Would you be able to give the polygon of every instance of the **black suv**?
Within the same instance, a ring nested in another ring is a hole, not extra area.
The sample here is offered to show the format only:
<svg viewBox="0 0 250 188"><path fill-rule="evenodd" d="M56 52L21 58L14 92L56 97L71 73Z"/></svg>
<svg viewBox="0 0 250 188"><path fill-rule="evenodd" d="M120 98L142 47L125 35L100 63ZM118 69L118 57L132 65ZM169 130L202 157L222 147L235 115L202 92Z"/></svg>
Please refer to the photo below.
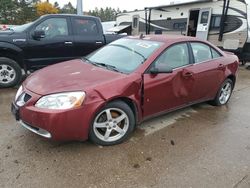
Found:
<svg viewBox="0 0 250 188"><path fill-rule="evenodd" d="M20 82L22 78L22 69L26 72L29 70L35 70L45 66L79 57L84 56L108 43L122 37L118 35L104 35L102 26L99 18L88 16L68 15L59 14L55 15L46 15L31 23L15 27L10 30L0 32L0 87L10 87L14 86Z"/></svg>

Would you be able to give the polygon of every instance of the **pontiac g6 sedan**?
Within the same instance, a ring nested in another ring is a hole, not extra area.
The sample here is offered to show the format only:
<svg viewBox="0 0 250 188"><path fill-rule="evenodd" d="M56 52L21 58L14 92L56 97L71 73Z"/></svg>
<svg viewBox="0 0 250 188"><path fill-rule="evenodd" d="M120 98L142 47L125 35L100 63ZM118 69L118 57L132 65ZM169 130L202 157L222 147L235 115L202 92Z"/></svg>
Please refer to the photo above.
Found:
<svg viewBox="0 0 250 188"><path fill-rule="evenodd" d="M29 76L19 89L12 104L12 111L16 118L22 126L39 135L55 140L85 140L89 138L92 142L101 145L110 145L122 143L134 129L136 125L149 118L197 103L209 101L218 106L226 104L229 100L236 81L236 74L239 62L235 55L222 51L210 43L193 38L180 36L154 36L129 37L118 40L98 50L84 58L65 62L42 69Z"/></svg>

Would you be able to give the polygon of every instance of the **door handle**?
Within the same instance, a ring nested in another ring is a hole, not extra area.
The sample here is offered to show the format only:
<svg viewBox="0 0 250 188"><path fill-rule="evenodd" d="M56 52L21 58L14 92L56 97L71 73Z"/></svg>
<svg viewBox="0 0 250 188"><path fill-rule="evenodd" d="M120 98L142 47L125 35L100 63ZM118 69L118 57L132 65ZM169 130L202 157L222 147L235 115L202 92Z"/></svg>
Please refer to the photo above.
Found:
<svg viewBox="0 0 250 188"><path fill-rule="evenodd" d="M185 72L183 75L183 77L188 78L193 76L193 73L191 72Z"/></svg>
<svg viewBox="0 0 250 188"><path fill-rule="evenodd" d="M68 45L72 45L74 43L70 41L66 41L65 44Z"/></svg>
<svg viewBox="0 0 250 188"><path fill-rule="evenodd" d="M102 44L104 42L100 41L96 41L96 44Z"/></svg>
<svg viewBox="0 0 250 188"><path fill-rule="evenodd" d="M221 64L219 64L218 69L225 69L225 65Z"/></svg>

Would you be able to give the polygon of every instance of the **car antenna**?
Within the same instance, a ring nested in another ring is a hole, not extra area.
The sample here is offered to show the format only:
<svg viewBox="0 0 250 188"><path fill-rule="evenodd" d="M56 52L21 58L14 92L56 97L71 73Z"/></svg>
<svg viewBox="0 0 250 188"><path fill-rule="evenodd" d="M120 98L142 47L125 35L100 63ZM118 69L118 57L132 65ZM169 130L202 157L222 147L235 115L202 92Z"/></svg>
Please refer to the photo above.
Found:
<svg viewBox="0 0 250 188"><path fill-rule="evenodd" d="M141 33L139 38L142 39L146 37L142 34L144 33Z"/></svg>

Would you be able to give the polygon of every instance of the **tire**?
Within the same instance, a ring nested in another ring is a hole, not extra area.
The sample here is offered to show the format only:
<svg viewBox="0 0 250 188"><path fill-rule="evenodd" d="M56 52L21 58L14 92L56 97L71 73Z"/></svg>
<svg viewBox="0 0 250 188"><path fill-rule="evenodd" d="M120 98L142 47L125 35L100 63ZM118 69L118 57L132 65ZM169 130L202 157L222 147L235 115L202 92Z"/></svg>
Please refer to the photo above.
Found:
<svg viewBox="0 0 250 188"><path fill-rule="evenodd" d="M0 88L5 88L12 87L20 83L22 78L22 72L21 68L17 63L17 62L11 59L3 57L0 57Z"/></svg>
<svg viewBox="0 0 250 188"><path fill-rule="evenodd" d="M135 125L135 117L132 110L131 109L127 104L121 101L116 101L109 103L98 112L96 114L92 123L91 128L90 126L89 138L92 142L98 145L108 146L122 143L129 135L134 129Z"/></svg>
<svg viewBox="0 0 250 188"><path fill-rule="evenodd" d="M227 103L229 100L231 96L233 89L234 85L231 79L226 79L222 84L219 90L216 95L215 99L212 101L211 102L212 105L219 106L227 104Z"/></svg>

